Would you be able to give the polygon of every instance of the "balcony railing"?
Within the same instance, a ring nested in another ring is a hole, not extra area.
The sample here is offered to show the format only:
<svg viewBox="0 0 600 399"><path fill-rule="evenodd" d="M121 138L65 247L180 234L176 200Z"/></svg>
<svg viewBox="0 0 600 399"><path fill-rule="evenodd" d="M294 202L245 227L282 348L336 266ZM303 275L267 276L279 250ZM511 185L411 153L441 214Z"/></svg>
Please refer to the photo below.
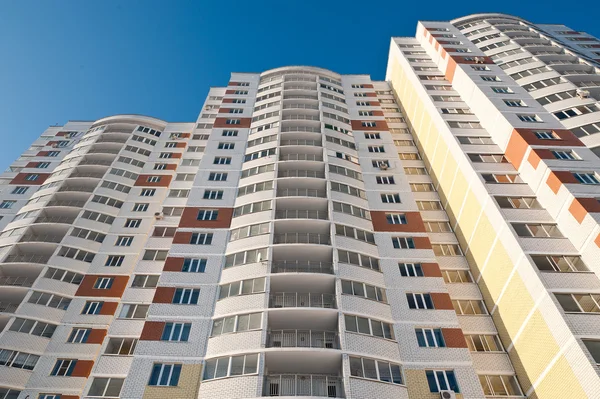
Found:
<svg viewBox="0 0 600 399"><path fill-rule="evenodd" d="M286 127L282 127L280 132L306 132L321 133L321 132L320 128L316 127L296 126L290 126Z"/></svg>
<svg viewBox="0 0 600 399"><path fill-rule="evenodd" d="M275 216L276 219L313 219L328 220L328 211L306 210L279 210L281 211L276 211Z"/></svg>
<svg viewBox="0 0 600 399"><path fill-rule="evenodd" d="M80 162L79 165L91 165L110 166L112 163L112 161L92 160L84 160Z"/></svg>
<svg viewBox="0 0 600 399"><path fill-rule="evenodd" d="M337 349L341 348L339 346L336 332L326 331L302 330L273 330L268 333L267 347L276 348L287 348L291 347L296 348L316 348Z"/></svg>
<svg viewBox="0 0 600 399"><path fill-rule="evenodd" d="M122 139L112 138L103 138L105 139L100 139L95 142L96 143L109 143L124 144L127 140L127 138Z"/></svg>
<svg viewBox="0 0 600 399"><path fill-rule="evenodd" d="M285 100L292 99L312 100L318 100L318 97L316 96L304 95L291 95L287 94L283 96L284 101Z"/></svg>
<svg viewBox="0 0 600 399"><path fill-rule="evenodd" d="M320 171L304 170L280 170L278 173L278 177L304 177L321 178L325 178L325 173Z"/></svg>
<svg viewBox="0 0 600 399"><path fill-rule="evenodd" d="M273 261L271 268L271 273L312 273L333 274L333 264L329 262L309 261Z"/></svg>
<svg viewBox="0 0 600 399"><path fill-rule="evenodd" d="M299 307L307 307L336 309L335 300L335 294L309 293L296 293L292 292L290 293L272 293L269 297L269 307L272 308Z"/></svg>
<svg viewBox="0 0 600 399"><path fill-rule="evenodd" d="M318 116L310 115L304 115L299 114L295 115L284 115L282 119L283 120L303 120L318 121L320 120Z"/></svg>
<svg viewBox="0 0 600 399"><path fill-rule="evenodd" d="M100 148L96 148L92 147L89 151L89 153L102 154L118 154L120 151L120 149L112 149Z"/></svg>
<svg viewBox="0 0 600 399"><path fill-rule="evenodd" d="M93 192L96 187L95 186L91 187L83 186L63 186L58 189L59 192L75 191L76 192Z"/></svg>
<svg viewBox="0 0 600 399"><path fill-rule="evenodd" d="M326 198L326 190L310 189L282 189L277 191L277 197L297 196L314 197Z"/></svg>
<svg viewBox="0 0 600 399"><path fill-rule="evenodd" d="M291 85L287 84L289 85L284 85L284 90L307 90L316 91L317 89L316 85Z"/></svg>
<svg viewBox="0 0 600 399"><path fill-rule="evenodd" d="M283 106L283 109L308 109L317 110L320 108L316 105L306 104L299 104L296 103L292 104L287 104ZM316 98L308 96L300 96L303 97L308 97L311 99L316 99ZM292 97L294 96L289 96Z"/></svg>
<svg viewBox="0 0 600 399"><path fill-rule="evenodd" d="M40 217L35 220L34 223L61 223L70 224L74 222L75 218L73 217L69 217L65 216L61 217L55 216L57 217Z"/></svg>
<svg viewBox="0 0 600 399"><path fill-rule="evenodd" d="M315 146L319 147L323 146L321 140L281 140L280 145L283 146L297 145L310 146Z"/></svg>
<svg viewBox="0 0 600 399"><path fill-rule="evenodd" d="M309 244L330 245L331 243L330 234L306 233L284 233L280 234L274 234L274 244Z"/></svg>
<svg viewBox="0 0 600 399"><path fill-rule="evenodd" d="M313 83L317 80L314 78L296 77L286 77L284 80L284 82L300 82L298 81L313 82Z"/></svg>
<svg viewBox="0 0 600 399"><path fill-rule="evenodd" d="M72 174L67 177L69 178L101 178L105 175L102 173L79 173L75 172L77 173L72 173Z"/></svg>
<svg viewBox="0 0 600 399"><path fill-rule="evenodd" d="M49 255L24 254L20 255L10 255L5 258L4 263L14 262L29 263L47 263L51 256Z"/></svg>
<svg viewBox="0 0 600 399"><path fill-rule="evenodd" d="M323 161L323 156L320 154L285 154L280 156L280 161L291 161L295 160L304 161Z"/></svg>
<svg viewBox="0 0 600 399"><path fill-rule="evenodd" d="M336 376L301 374L283 374L281 375L270 375L266 376L264 396L296 396L342 398L344 397L342 389L342 379Z"/></svg>
<svg viewBox="0 0 600 399"><path fill-rule="evenodd" d="M84 201L70 201L52 200L54 201L49 201L46 206L65 206L76 207L80 208L84 206L86 202Z"/></svg>
<svg viewBox="0 0 600 399"><path fill-rule="evenodd" d="M30 287L33 285L34 279L32 279L25 277L10 277L4 276L6 277L0 277L0 286L11 286Z"/></svg>
<svg viewBox="0 0 600 399"><path fill-rule="evenodd" d="M12 303L0 302L0 313L13 313L15 312L19 305L20 304L14 303Z"/></svg>
<svg viewBox="0 0 600 399"><path fill-rule="evenodd" d="M63 238L63 236L59 235L39 235L27 234L22 236L20 242L40 242L55 243L59 243Z"/></svg>

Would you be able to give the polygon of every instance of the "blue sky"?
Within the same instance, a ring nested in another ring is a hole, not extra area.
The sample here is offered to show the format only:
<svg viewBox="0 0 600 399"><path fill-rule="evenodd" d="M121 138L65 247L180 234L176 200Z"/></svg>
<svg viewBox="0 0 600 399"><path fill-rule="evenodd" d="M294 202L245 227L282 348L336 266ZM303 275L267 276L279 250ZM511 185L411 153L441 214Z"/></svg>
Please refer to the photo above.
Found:
<svg viewBox="0 0 600 399"><path fill-rule="evenodd" d="M591 2L587 13L579 7L556 7L541 1L506 0L495 3L496 9L485 9L486 2L469 0L458 2L424 1L420 2L331 0L225 1L152 0L102 1L0 1L0 137L4 138L0 153L0 170L4 169L49 125L65 123L69 120L94 120L110 114L127 113L145 114L170 121L194 121L209 87L226 85L230 72L256 72L284 65L315 65L343 73L366 73L377 79L384 79L390 36L414 36L417 20L446 20L477 12L502 12L517 15L537 23L562 23L600 37L595 8Z"/></svg>

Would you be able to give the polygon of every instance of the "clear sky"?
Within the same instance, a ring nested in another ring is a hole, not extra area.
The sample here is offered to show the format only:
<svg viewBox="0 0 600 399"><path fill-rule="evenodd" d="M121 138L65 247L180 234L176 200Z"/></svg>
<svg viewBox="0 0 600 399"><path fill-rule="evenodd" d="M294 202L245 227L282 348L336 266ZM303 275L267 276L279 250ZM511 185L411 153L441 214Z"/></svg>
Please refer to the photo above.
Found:
<svg viewBox="0 0 600 399"><path fill-rule="evenodd" d="M100 1L0 0L0 137L4 138L0 151L0 170L4 169L49 125L65 123L69 120L94 120L111 114L128 113L144 114L170 121L195 121L209 87L226 85L230 72L256 72L285 65L313 65L344 73L369 74L375 79L384 79L390 36L414 36L417 20L448 20L465 15L482 12L500 12L517 15L536 23L561 23L599 37L598 6L594 1L575 7L557 7L546 1L503 0L494 2L469 1L329 0L224 1L214 0L146 0Z"/></svg>

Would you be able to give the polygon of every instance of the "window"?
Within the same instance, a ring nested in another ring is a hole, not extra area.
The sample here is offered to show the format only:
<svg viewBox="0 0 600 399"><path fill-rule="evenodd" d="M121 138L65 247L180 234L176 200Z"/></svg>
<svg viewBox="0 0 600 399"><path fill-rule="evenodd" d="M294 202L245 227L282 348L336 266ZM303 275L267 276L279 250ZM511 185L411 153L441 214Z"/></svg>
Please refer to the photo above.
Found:
<svg viewBox="0 0 600 399"><path fill-rule="evenodd" d="M504 99L503 102L509 107L525 107L527 106L524 101L520 100L512 100Z"/></svg>
<svg viewBox="0 0 600 399"><path fill-rule="evenodd" d="M553 155L556 159L567 160L579 160L582 158L580 158L572 151L551 151Z"/></svg>
<svg viewBox="0 0 600 399"><path fill-rule="evenodd" d="M140 227L142 219L126 219L126 221L124 225L124 227L129 228L136 228Z"/></svg>
<svg viewBox="0 0 600 399"><path fill-rule="evenodd" d="M50 162L39 162L36 167L39 168L48 168L50 166Z"/></svg>
<svg viewBox="0 0 600 399"><path fill-rule="evenodd" d="M502 352L503 348L497 335L488 335L478 334L476 335L465 335L465 337L469 350L473 352Z"/></svg>
<svg viewBox="0 0 600 399"><path fill-rule="evenodd" d="M155 227L153 233L152 232L152 237L174 237L175 234L177 229L176 227Z"/></svg>
<svg viewBox="0 0 600 399"><path fill-rule="evenodd" d="M89 336L91 332L91 328L73 328L72 331L67 340L68 343L86 343Z"/></svg>
<svg viewBox="0 0 600 399"><path fill-rule="evenodd" d="M583 262L580 256L551 255L532 255L531 258L540 271L565 272L587 272L589 270Z"/></svg>
<svg viewBox="0 0 600 399"><path fill-rule="evenodd" d="M222 136L229 137L234 137L238 135L238 131L236 130L225 130L222 132Z"/></svg>
<svg viewBox="0 0 600 399"><path fill-rule="evenodd" d="M465 136L459 136L457 137L458 141L462 144L469 145L490 145L494 144L494 141L489 137L485 137Z"/></svg>
<svg viewBox="0 0 600 399"><path fill-rule="evenodd" d="M218 149L222 149L229 150L234 149L235 145L235 143L229 142L220 142L218 145Z"/></svg>
<svg viewBox="0 0 600 399"><path fill-rule="evenodd" d="M461 393L460 392L453 370L426 370L426 376L429 386L430 392L439 392L443 390L451 390L457 393Z"/></svg>
<svg viewBox="0 0 600 399"><path fill-rule="evenodd" d="M88 392L87 396L91 397L114 398L119 398L121 390L124 382L124 378L105 378L95 377Z"/></svg>
<svg viewBox="0 0 600 399"><path fill-rule="evenodd" d="M383 203L401 203L400 193L382 193L381 195L381 199Z"/></svg>
<svg viewBox="0 0 600 399"><path fill-rule="evenodd" d="M361 124L362 127L372 128L377 127L377 123L374 121L365 121L361 122Z"/></svg>
<svg viewBox="0 0 600 399"><path fill-rule="evenodd" d="M12 194L25 194L28 189L28 187L18 186L16 187L15 187L11 193Z"/></svg>
<svg viewBox="0 0 600 399"><path fill-rule="evenodd" d="M5 349L0 349L0 366L12 367L18 369L33 370L35 367L39 358L39 356L32 354Z"/></svg>
<svg viewBox="0 0 600 399"><path fill-rule="evenodd" d="M213 237L213 233L193 233L190 240L190 244L199 245L211 245Z"/></svg>
<svg viewBox="0 0 600 399"><path fill-rule="evenodd" d="M161 338L162 341L169 341L184 342L188 341L189 336L191 328L191 323L172 323L170 322L165 324Z"/></svg>
<svg viewBox="0 0 600 399"><path fill-rule="evenodd" d="M368 146L368 151L372 153L381 153L385 152L385 147L383 146Z"/></svg>
<svg viewBox="0 0 600 399"><path fill-rule="evenodd" d="M491 88L494 93L505 94L512 94L513 92L510 88L506 87L493 87Z"/></svg>
<svg viewBox="0 0 600 399"><path fill-rule="evenodd" d="M366 199L366 195L365 191L362 190L355 187L340 183L334 182L330 182L330 186L332 191L339 192L361 198Z"/></svg>
<svg viewBox="0 0 600 399"><path fill-rule="evenodd" d="M346 331L355 332L387 339L394 339L392 325L387 323L372 319L350 315L344 315Z"/></svg>
<svg viewBox="0 0 600 399"><path fill-rule="evenodd" d="M104 278L97 278L94 285L94 289L110 289L112 286L114 279L115 278L106 278L102 277Z"/></svg>
<svg viewBox="0 0 600 399"><path fill-rule="evenodd" d="M172 189L174 190L170 190L168 194L168 197L175 198L188 198L189 196L190 190L186 189Z"/></svg>
<svg viewBox="0 0 600 399"><path fill-rule="evenodd" d="M459 245L457 244L432 244L432 248L436 256L461 256L463 255Z"/></svg>
<svg viewBox="0 0 600 399"><path fill-rule="evenodd" d="M161 176L151 176L147 177L146 181L151 183L155 183L160 182L161 178Z"/></svg>
<svg viewBox="0 0 600 399"><path fill-rule="evenodd" d="M78 360L70 359L58 359L56 362L54 367L51 372L50 376L71 376L74 368Z"/></svg>
<svg viewBox="0 0 600 399"><path fill-rule="evenodd" d="M224 172L210 172L208 180L211 181L226 181L227 179L228 173Z"/></svg>
<svg viewBox="0 0 600 399"><path fill-rule="evenodd" d="M124 256L114 255L109 255L105 263L105 266L114 267L119 267L122 265L125 258Z"/></svg>
<svg viewBox="0 0 600 399"><path fill-rule="evenodd" d="M443 278L446 283L472 283L473 280L468 270L443 270L442 273Z"/></svg>
<svg viewBox="0 0 600 399"><path fill-rule="evenodd" d="M452 300L453 307L458 315L484 315L488 314L484 304L481 300Z"/></svg>
<svg viewBox="0 0 600 399"><path fill-rule="evenodd" d="M172 301L173 305L174 304L197 305L200 292L200 289L178 288L175 291Z"/></svg>
<svg viewBox="0 0 600 399"><path fill-rule="evenodd" d="M406 277L423 277L424 275L422 267L420 263L400 263L398 264L401 276Z"/></svg>
<svg viewBox="0 0 600 399"><path fill-rule="evenodd" d="M413 238L401 237L392 237L392 243L394 248L399 249L414 249L415 247L414 239Z"/></svg>
<svg viewBox="0 0 600 399"><path fill-rule="evenodd" d="M387 297L386 299L385 289L374 286L361 282L346 280L341 280L342 288L342 293L345 294L357 296L364 298L373 300L384 303L387 303Z"/></svg>
<svg viewBox="0 0 600 399"><path fill-rule="evenodd" d="M86 315L94 315L99 314L103 305L103 302L95 301L86 301L86 302L82 310L81 314Z"/></svg>
<svg viewBox="0 0 600 399"><path fill-rule="evenodd" d="M272 209L272 203L271 199L266 201L262 201L244 205L236 208L234 208L233 217L238 217L247 214L255 213L270 210Z"/></svg>
<svg viewBox="0 0 600 399"><path fill-rule="evenodd" d="M118 317L126 319L145 319L150 305L130 304L124 304L122 307Z"/></svg>
<svg viewBox="0 0 600 399"><path fill-rule="evenodd" d="M394 177L392 176L376 176L376 180L377 184L395 184Z"/></svg>
<svg viewBox="0 0 600 399"><path fill-rule="evenodd" d="M406 295L410 310L411 309L435 309L431 295L426 293L407 293Z"/></svg>
<svg viewBox="0 0 600 399"><path fill-rule="evenodd" d="M259 278L251 279L224 284L219 286L219 294L218 299L220 300L229 297L237 296L242 295L253 294L265 292L265 277Z"/></svg>
<svg viewBox="0 0 600 399"><path fill-rule="evenodd" d="M182 272L203 273L205 272L207 261L207 259L203 258L184 258L184 264L183 262Z"/></svg>
<svg viewBox="0 0 600 399"><path fill-rule="evenodd" d="M61 247L57 255L63 257L69 258L89 263L91 263L96 255L93 253L78 249L67 247Z"/></svg>
<svg viewBox="0 0 600 399"><path fill-rule="evenodd" d="M237 332L253 330L257 330L262 328L262 313L250 313L248 314L244 314L215 319L213 325L211 332L211 337L219 336L219 335Z"/></svg>
<svg viewBox="0 0 600 399"><path fill-rule="evenodd" d="M542 120L538 115L532 114L517 114L518 119L524 122L533 122L535 123L542 122Z"/></svg>
<svg viewBox="0 0 600 399"><path fill-rule="evenodd" d="M415 331L419 347L446 347L443 337L441 329L421 328L416 328Z"/></svg>
<svg viewBox="0 0 600 399"><path fill-rule="evenodd" d="M135 348L137 344L138 340L134 338L110 338L106 347L104 354L113 355L125 355L123 356L133 355Z"/></svg>
<svg viewBox="0 0 600 399"><path fill-rule="evenodd" d="M268 234L270 229L270 225L267 221L266 223L254 224L231 230L230 237L230 241L233 241L250 237L264 234Z"/></svg>
<svg viewBox="0 0 600 399"><path fill-rule="evenodd" d="M365 140L366 139L380 139L380 133L364 133Z"/></svg>
<svg viewBox="0 0 600 399"><path fill-rule="evenodd" d="M382 361L365 358L350 356L350 366L351 376L369 379L372 379L395 384L403 384L402 378L402 374L400 365L395 364Z"/></svg>
<svg viewBox="0 0 600 399"><path fill-rule="evenodd" d="M578 181L583 184L600 184L600 180L598 178L595 173L573 173L573 174ZM1 209L1 204L0 207Z"/></svg>
<svg viewBox="0 0 600 399"><path fill-rule="evenodd" d="M497 202L501 208L508 209L542 209L541 205L538 202L535 197L495 197Z"/></svg>
<svg viewBox="0 0 600 399"><path fill-rule="evenodd" d="M34 335L46 338L51 338L57 326L56 325L34 320L16 317L9 329L11 331Z"/></svg>
<svg viewBox="0 0 600 399"><path fill-rule="evenodd" d="M258 363L258 354L248 354L245 355L212 359L207 360L204 371L203 380L208 380L226 377L252 374L256 374L258 369L257 365Z"/></svg>
<svg viewBox="0 0 600 399"><path fill-rule="evenodd" d="M477 163L508 163L508 161L504 156L503 154L477 154L469 153L468 155L471 161Z"/></svg>
<svg viewBox="0 0 600 399"><path fill-rule="evenodd" d="M10 209L16 202L17 201L11 200L5 200L0 203L0 209Z"/></svg>
<svg viewBox="0 0 600 399"><path fill-rule="evenodd" d="M534 133L537 138L545 140L557 140L561 138L555 133L551 131L536 131Z"/></svg>
<svg viewBox="0 0 600 399"><path fill-rule="evenodd" d="M141 196L147 197L154 196L156 191L156 189L142 189L140 195Z"/></svg>
<svg viewBox="0 0 600 399"><path fill-rule="evenodd" d="M199 210L197 216L197 220L204 220L202 221L210 220L212 221L217 220L218 216L218 210Z"/></svg>
<svg viewBox="0 0 600 399"><path fill-rule="evenodd" d="M479 375L479 379L485 395L488 396L522 396L521 390L515 376L509 375Z"/></svg>
<svg viewBox="0 0 600 399"><path fill-rule="evenodd" d="M489 75L488 75L480 75L480 77L483 81L490 82L498 82L502 80L497 76Z"/></svg>
<svg viewBox="0 0 600 399"><path fill-rule="evenodd" d="M406 224L407 222L405 214L393 214L390 213L386 214L386 219L388 224Z"/></svg>
<svg viewBox="0 0 600 399"><path fill-rule="evenodd" d="M519 184L523 182L518 174L482 174L483 179L486 183L499 184Z"/></svg>
<svg viewBox="0 0 600 399"><path fill-rule="evenodd" d="M335 225L337 235L343 236L358 240L372 244L375 244L374 236L373 233L355 228L350 226L341 225L340 223Z"/></svg>
<svg viewBox="0 0 600 399"><path fill-rule="evenodd" d="M159 275L135 275L131 285L132 288L155 288L157 285L159 277Z"/></svg>
<svg viewBox="0 0 600 399"><path fill-rule="evenodd" d="M409 183L412 192L431 192L435 191L433 184L429 183Z"/></svg>
<svg viewBox="0 0 600 399"><path fill-rule="evenodd" d="M590 353L596 364L600 364L600 341L596 340L588 339L582 339L582 341Z"/></svg>
<svg viewBox="0 0 600 399"><path fill-rule="evenodd" d="M115 243L115 246L131 246L134 237L132 236L118 236L118 237Z"/></svg>
<svg viewBox="0 0 600 399"><path fill-rule="evenodd" d="M162 261L166 260L168 254L168 250L146 250L143 256L142 260L153 261Z"/></svg>
<svg viewBox="0 0 600 399"><path fill-rule="evenodd" d="M380 271L379 259L371 257L361 254L354 252L342 250L338 250L338 262L362 267L369 268L373 270Z"/></svg>
<svg viewBox="0 0 600 399"><path fill-rule="evenodd" d="M231 157L215 157L213 163L214 164L224 165L228 165L231 164Z"/></svg>
<svg viewBox="0 0 600 399"><path fill-rule="evenodd" d="M179 364L171 364L155 363L153 367L148 385L153 386L177 386L178 384L182 366Z"/></svg>
<svg viewBox="0 0 600 399"><path fill-rule="evenodd" d="M562 238L563 236L557 226L558 225L546 224L537 224L531 223L527 224L523 223L512 223L513 228L519 237L527 237L550 238Z"/></svg>
<svg viewBox="0 0 600 399"><path fill-rule="evenodd" d="M203 195L203 199L219 200L223 198L223 195L224 191L222 190L205 190Z"/></svg>

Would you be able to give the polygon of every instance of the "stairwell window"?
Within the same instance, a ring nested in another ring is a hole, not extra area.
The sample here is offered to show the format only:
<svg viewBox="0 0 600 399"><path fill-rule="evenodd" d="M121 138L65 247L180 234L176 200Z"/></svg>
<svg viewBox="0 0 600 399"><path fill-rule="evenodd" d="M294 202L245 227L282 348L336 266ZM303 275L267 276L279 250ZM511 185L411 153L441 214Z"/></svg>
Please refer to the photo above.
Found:
<svg viewBox="0 0 600 399"><path fill-rule="evenodd" d="M214 164L224 165L228 165L231 164L231 157L215 157L213 163Z"/></svg>
<svg viewBox="0 0 600 399"><path fill-rule="evenodd" d="M394 214L390 213L386 214L386 219L388 224L406 224L407 220L405 214L393 213Z"/></svg>
<svg viewBox="0 0 600 399"><path fill-rule="evenodd" d="M382 203L401 203L401 198L399 193L383 193L379 196L381 196Z"/></svg>
<svg viewBox="0 0 600 399"><path fill-rule="evenodd" d="M148 197L153 196L155 195L156 189L142 189L141 192L140 196Z"/></svg>
<svg viewBox="0 0 600 399"><path fill-rule="evenodd" d="M377 184L384 184L388 185L395 184L394 177L392 176L376 176L376 180Z"/></svg>
<svg viewBox="0 0 600 399"><path fill-rule="evenodd" d="M415 247L414 239L413 238L405 237L392 237L392 243L394 248L399 249L414 249Z"/></svg>
<svg viewBox="0 0 600 399"><path fill-rule="evenodd" d="M366 139L380 139L380 133L364 133L365 140Z"/></svg>
<svg viewBox="0 0 600 399"><path fill-rule="evenodd" d="M457 393L460 393L459 387L457 383L455 375L453 370L427 370L425 371L430 391L430 392L437 393L444 390L451 390Z"/></svg>
<svg viewBox="0 0 600 399"><path fill-rule="evenodd" d="M224 172L210 172L208 180L211 181L226 181L228 176L228 173Z"/></svg>
<svg viewBox="0 0 600 399"><path fill-rule="evenodd" d="M200 273L204 273L206 268L207 262L207 258L185 258L183 263L182 272Z"/></svg>
<svg viewBox="0 0 600 399"><path fill-rule="evenodd" d="M556 159L567 160L581 160L581 159L575 152L571 151L551 151L553 155Z"/></svg>
<svg viewBox="0 0 600 399"><path fill-rule="evenodd" d="M205 190L203 195L203 199L218 200L222 199L224 191L222 190Z"/></svg>
<svg viewBox="0 0 600 399"><path fill-rule="evenodd" d="M493 87L491 88L494 93L505 94L510 94L514 93L510 88L506 87Z"/></svg>
<svg viewBox="0 0 600 399"><path fill-rule="evenodd" d="M427 293L407 293L406 296L409 307L409 309L435 309L431 295Z"/></svg>
<svg viewBox="0 0 600 399"><path fill-rule="evenodd" d="M21 194L25 194L28 189L28 187L18 186L19 187L15 187L11 193L12 194L20 195Z"/></svg>
<svg viewBox="0 0 600 399"><path fill-rule="evenodd" d="M115 246L131 246L134 237L132 236L118 236L118 237L115 243Z"/></svg>
<svg viewBox="0 0 600 399"><path fill-rule="evenodd" d="M213 233L193 233L190 240L190 244L197 245L211 245L213 237Z"/></svg>
<svg viewBox="0 0 600 399"><path fill-rule="evenodd" d="M509 107L527 107L527 106L524 101L520 100L514 100L504 99L503 102Z"/></svg>
<svg viewBox="0 0 600 399"><path fill-rule="evenodd" d="M124 256L114 255L109 255L105 263L105 266L114 267L119 267L122 265L125 258Z"/></svg>
<svg viewBox="0 0 600 399"><path fill-rule="evenodd" d="M67 340L68 343L86 343L89 336L91 332L91 328L73 328L72 331Z"/></svg>
<svg viewBox="0 0 600 399"><path fill-rule="evenodd" d="M198 304L198 302L200 291L199 289L181 288L177 288L173 297L172 302L173 304L196 305Z"/></svg>
<svg viewBox="0 0 600 399"><path fill-rule="evenodd" d="M218 216L218 210L199 210L197 216L197 220L206 221L212 221L217 220Z"/></svg>
<svg viewBox="0 0 600 399"><path fill-rule="evenodd" d="M376 122L364 121L361 124L362 127L372 128L377 127L377 123Z"/></svg>
<svg viewBox="0 0 600 399"><path fill-rule="evenodd" d="M81 313L83 315L95 315L99 314L103 305L103 302L97 301L86 301L86 302Z"/></svg>
<svg viewBox="0 0 600 399"><path fill-rule="evenodd" d="M127 219L124 225L125 228L136 228L140 227L141 223L141 219Z"/></svg>
<svg viewBox="0 0 600 399"><path fill-rule="evenodd" d="M39 177L39 175L37 174L27 174L25 178L26 181L36 181Z"/></svg>
<svg viewBox="0 0 600 399"><path fill-rule="evenodd" d="M385 147L383 146L368 146L368 152L373 153L384 153L385 151Z"/></svg>
<svg viewBox="0 0 600 399"><path fill-rule="evenodd" d="M517 118L518 117L520 121L532 123L539 123L544 121L537 115L535 114L517 114Z"/></svg>
<svg viewBox="0 0 600 399"><path fill-rule="evenodd" d="M235 145L235 143L227 142L220 142L218 145L218 149L222 149L229 150L234 149Z"/></svg>
<svg viewBox="0 0 600 399"><path fill-rule="evenodd" d="M94 289L109 289L111 288L114 281L114 278L108 278L104 277L102 278L97 278L94 285Z"/></svg>
<svg viewBox="0 0 600 399"><path fill-rule="evenodd" d="M77 362L77 359L58 359L56 362L54 367L51 372L50 376L71 376Z"/></svg>
<svg viewBox="0 0 600 399"><path fill-rule="evenodd" d="M423 328L416 328L415 331L416 336L419 347L446 347L443 337L441 329Z"/></svg>
<svg viewBox="0 0 600 399"><path fill-rule="evenodd" d="M580 183L585 184L593 184L595 185L600 184L600 180L596 174L596 173L591 172L589 173L573 173L574 176Z"/></svg>
<svg viewBox="0 0 600 399"><path fill-rule="evenodd" d="M188 341L191 328L191 323L166 323L161 336L161 341L184 342Z"/></svg>
<svg viewBox="0 0 600 399"><path fill-rule="evenodd" d="M539 139L546 140L560 140L560 136L559 136L555 133L551 131L536 131L534 132L535 136Z"/></svg>
<svg viewBox="0 0 600 399"><path fill-rule="evenodd" d="M178 386L182 365L180 364L171 364L155 363L153 367L148 385L153 386Z"/></svg>
<svg viewBox="0 0 600 399"><path fill-rule="evenodd" d="M400 263L398 264L401 276L406 277L423 277L424 273L422 267L420 263Z"/></svg>

